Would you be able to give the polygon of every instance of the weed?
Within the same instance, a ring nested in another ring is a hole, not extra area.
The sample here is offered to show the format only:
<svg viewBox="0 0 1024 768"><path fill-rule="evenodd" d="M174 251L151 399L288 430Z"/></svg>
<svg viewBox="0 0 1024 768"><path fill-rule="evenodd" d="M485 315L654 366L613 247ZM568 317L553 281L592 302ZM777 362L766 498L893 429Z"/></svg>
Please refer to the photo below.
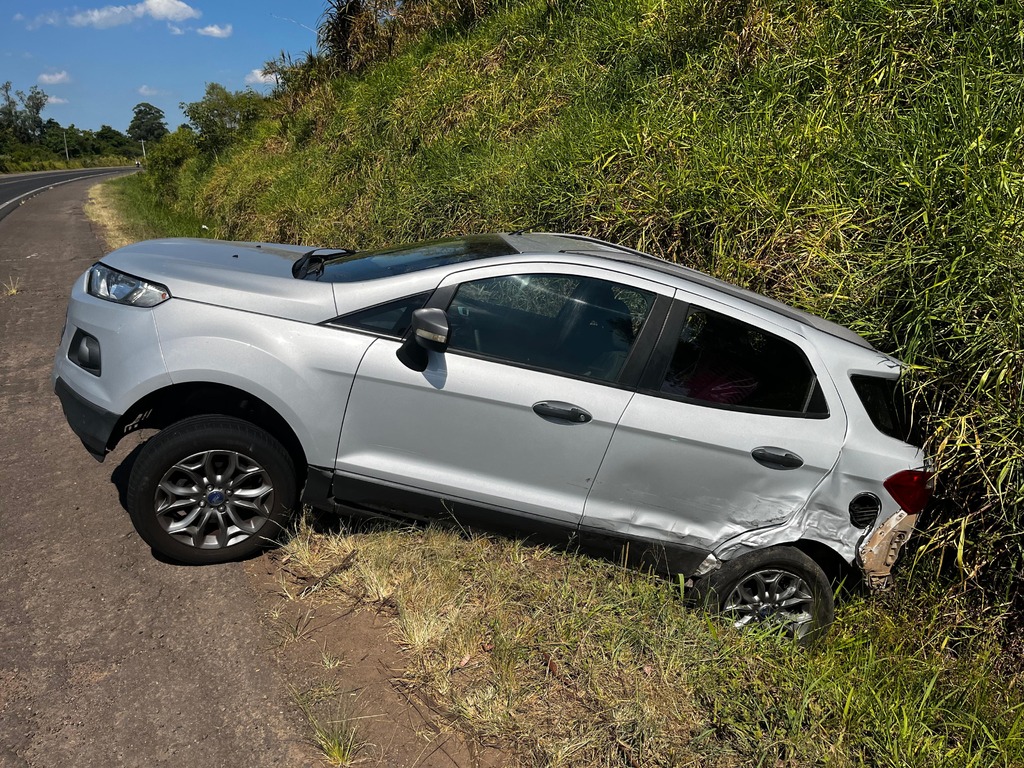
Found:
<svg viewBox="0 0 1024 768"><path fill-rule="evenodd" d="M9 277L7 281L2 284L2 288L6 296L14 296L20 292L20 278Z"/></svg>
<svg viewBox="0 0 1024 768"><path fill-rule="evenodd" d="M294 698L312 728L314 741L330 765L337 766L351 766L360 752L366 745L358 738L357 721L362 718L354 714L355 704L352 694L312 689L301 693L293 691Z"/></svg>
<svg viewBox="0 0 1024 768"><path fill-rule="evenodd" d="M273 631L280 636L284 645L308 637L316 614L315 610L308 608L304 608L293 613L290 618L286 618L281 611L276 611L271 617Z"/></svg>
<svg viewBox="0 0 1024 768"><path fill-rule="evenodd" d="M320 650L321 665L326 669L334 669L342 666L345 662L344 658L335 655L326 648L326 641Z"/></svg>

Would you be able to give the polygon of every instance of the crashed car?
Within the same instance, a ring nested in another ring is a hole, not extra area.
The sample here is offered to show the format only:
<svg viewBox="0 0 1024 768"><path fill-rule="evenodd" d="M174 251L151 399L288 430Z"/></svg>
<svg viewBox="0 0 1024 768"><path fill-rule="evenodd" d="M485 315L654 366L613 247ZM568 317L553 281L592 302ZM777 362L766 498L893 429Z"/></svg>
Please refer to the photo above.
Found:
<svg viewBox="0 0 1024 768"><path fill-rule="evenodd" d="M587 236L524 232L457 237L370 252L189 239L152 240L113 251L75 281L52 378L68 422L94 457L101 460L127 434L144 426L161 430L144 444L131 471L126 502L137 532L158 553L182 563L205 564L245 557L277 540L300 504L333 511L398 514L557 537L584 547L620 551L678 577L740 626L770 620L805 638L832 621L834 580L859 573L873 588L886 585L891 567L931 494L931 476L924 452L910 441L899 394L900 364L850 330L688 268Z"/></svg>

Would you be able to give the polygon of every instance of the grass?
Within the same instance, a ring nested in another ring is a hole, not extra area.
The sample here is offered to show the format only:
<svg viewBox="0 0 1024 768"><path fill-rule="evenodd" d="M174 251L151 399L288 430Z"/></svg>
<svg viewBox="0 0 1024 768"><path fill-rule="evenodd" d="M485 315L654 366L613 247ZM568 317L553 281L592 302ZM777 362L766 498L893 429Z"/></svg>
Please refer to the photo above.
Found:
<svg viewBox="0 0 1024 768"><path fill-rule="evenodd" d="M20 278L10 277L0 286L7 297L16 296L20 291L20 285L21 283Z"/></svg>
<svg viewBox="0 0 1024 768"><path fill-rule="evenodd" d="M972 618L964 601L942 602L938 590L909 585L905 572L898 591L881 598L854 597L842 603L830 636L807 652L772 632L741 634L698 612L687 611L674 584L610 564L513 540L464 535L443 529L376 526L324 535L304 525L282 552L290 570L317 586L305 596L315 604L355 604L389 616L393 635L407 652L406 680L428 692L454 719L457 726L483 742L500 745L520 765L579 766L662 765L1009 766L1024 764L1024 699L1020 677L1005 669L984 619Z"/></svg>
<svg viewBox="0 0 1024 768"><path fill-rule="evenodd" d="M142 240L166 237L209 237L209 230L194 216L163 205L154 199L145 184L144 174L133 174L126 177L102 182L91 187L86 205L86 212L90 219L98 224L108 248L112 250Z"/></svg>
<svg viewBox="0 0 1024 768"><path fill-rule="evenodd" d="M329 765L342 767L353 765L366 745L359 739L358 726L359 716L355 714L355 704L352 694L338 691L331 687L310 689L302 692L293 691L293 696L303 714L311 726L315 743Z"/></svg>

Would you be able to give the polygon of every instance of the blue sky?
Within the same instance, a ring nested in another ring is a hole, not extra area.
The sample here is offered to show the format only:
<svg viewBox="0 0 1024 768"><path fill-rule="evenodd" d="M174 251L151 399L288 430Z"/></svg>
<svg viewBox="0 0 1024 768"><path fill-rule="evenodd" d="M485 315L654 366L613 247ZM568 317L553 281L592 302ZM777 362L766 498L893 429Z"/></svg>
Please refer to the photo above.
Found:
<svg viewBox="0 0 1024 768"><path fill-rule="evenodd" d="M52 98L42 115L67 126L96 130L104 123L124 132L130 123L136 103L147 102L163 109L169 130L186 121L178 104L201 99L207 82L217 82L232 90L244 89L269 90L259 79L263 64L284 50L296 57L316 46L315 28L326 4L325 0L149 0L124 4L87 3L74 5L52 0L0 0L0 82L10 80L14 90L26 91L35 84Z"/></svg>

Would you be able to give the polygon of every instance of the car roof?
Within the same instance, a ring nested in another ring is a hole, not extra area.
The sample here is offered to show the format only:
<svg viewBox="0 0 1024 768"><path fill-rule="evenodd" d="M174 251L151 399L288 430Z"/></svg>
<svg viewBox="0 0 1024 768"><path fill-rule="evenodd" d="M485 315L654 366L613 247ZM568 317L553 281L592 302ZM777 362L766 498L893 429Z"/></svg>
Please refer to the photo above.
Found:
<svg viewBox="0 0 1024 768"><path fill-rule="evenodd" d="M732 284L691 268L676 264L640 251L587 236L573 234L519 231L502 235L504 239L521 253L565 253L594 257L631 265L682 279L772 312L868 350L876 351L872 344L851 329L757 293Z"/></svg>

